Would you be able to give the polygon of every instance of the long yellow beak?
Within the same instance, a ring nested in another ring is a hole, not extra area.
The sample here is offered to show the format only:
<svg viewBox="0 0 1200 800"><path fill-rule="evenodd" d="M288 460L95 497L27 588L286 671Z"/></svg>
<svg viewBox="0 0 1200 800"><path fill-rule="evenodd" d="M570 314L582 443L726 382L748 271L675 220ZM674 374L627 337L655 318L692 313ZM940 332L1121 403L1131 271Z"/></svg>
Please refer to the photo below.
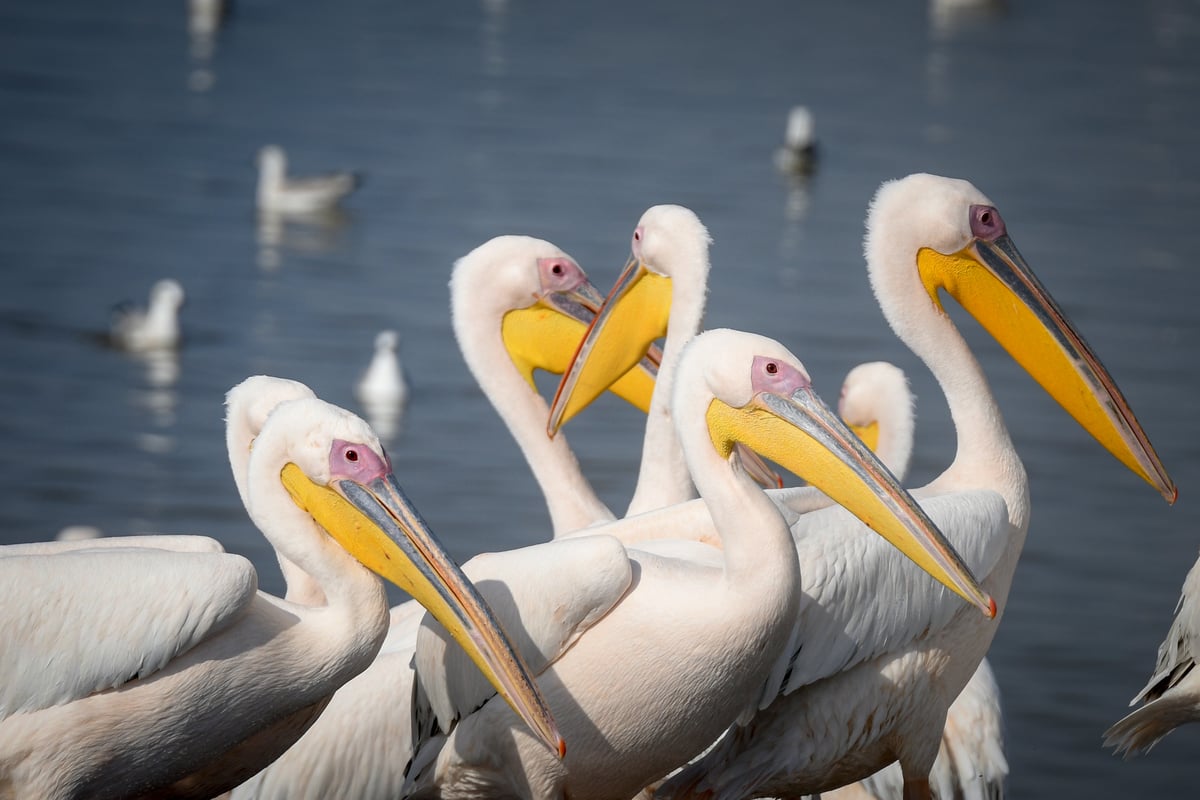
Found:
<svg viewBox="0 0 1200 800"><path fill-rule="evenodd" d="M850 429L872 452L877 452L879 439L879 421L873 421L864 425L847 424Z"/></svg>
<svg viewBox="0 0 1200 800"><path fill-rule="evenodd" d="M1177 489L1112 377L1023 259L1006 232L990 241L975 238L962 250L949 256L927 248L918 251L917 264L926 289L940 309L939 287L955 298L1005 349L1083 428L1124 464L1160 492L1170 504L1177 498Z"/></svg>
<svg viewBox="0 0 1200 800"><path fill-rule="evenodd" d="M533 390L537 391L533 373L537 368L559 376L568 369L589 326L603 303L603 298L591 283L585 283L569 292L552 292L539 297L530 306L510 311L503 318L501 330L503 341L513 363L525 378ZM646 358L635 364L609 387L612 392L644 412L648 412L661 353L656 347Z"/></svg>
<svg viewBox="0 0 1200 800"><path fill-rule="evenodd" d="M560 383L552 404L547 433L553 437L559 428L585 408L644 358L656 339L665 336L671 305L671 279L651 271L636 258L631 258L593 321Z"/></svg>
<svg viewBox="0 0 1200 800"><path fill-rule="evenodd" d="M404 590L425 607L449 632L518 715L561 758L565 753L565 744L546 703L521 655L514 649L486 603L433 534L390 473L365 485L346 479L336 480L328 487L313 483L296 464L287 464L281 472L281 479L296 503L306 510L342 547L366 567Z"/></svg>
<svg viewBox="0 0 1200 800"><path fill-rule="evenodd" d="M902 488L894 476L809 387L801 387L788 396L763 391L755 395L747 405L738 409L714 398L707 412L708 429L718 452L727 458L738 441L811 483L855 515L943 585L977 607L989 618L996 616L995 602L980 586L957 552L914 499Z"/></svg>

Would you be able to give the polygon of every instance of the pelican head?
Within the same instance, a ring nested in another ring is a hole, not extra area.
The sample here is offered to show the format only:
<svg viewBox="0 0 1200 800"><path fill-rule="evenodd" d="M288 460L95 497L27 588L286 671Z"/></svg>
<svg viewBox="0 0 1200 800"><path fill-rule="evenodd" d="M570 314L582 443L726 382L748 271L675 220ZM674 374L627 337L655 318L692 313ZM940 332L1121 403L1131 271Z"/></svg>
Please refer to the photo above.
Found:
<svg viewBox="0 0 1200 800"><path fill-rule="evenodd" d="M646 210L632 236L632 256L592 323L568 372L564 374L552 405L548 431L553 436L559 428L585 408L644 357L655 341L667 334L673 300L681 307L702 309L709 265L708 250L711 240L706 228L691 210L678 205L659 205ZM700 298L675 296L686 292L699 292ZM698 324L697 320L684 320L683 324Z"/></svg>
<svg viewBox="0 0 1200 800"><path fill-rule="evenodd" d="M995 205L969 182L919 173L882 185L869 210L865 247L872 285L891 326L916 349L936 347L932 341L921 341L930 331L915 323L908 309L928 307L929 302L944 317L939 289L958 301L1065 410L1115 457L1158 490L1171 503L1178 491L1112 377L1023 259Z"/></svg>
<svg viewBox="0 0 1200 800"><path fill-rule="evenodd" d="M766 337L718 328L696 336L681 359L674 400L677 424L684 425L688 420L703 419L713 448L721 458L740 460L735 445L742 445L794 472L840 503L946 587L994 618L997 608L932 521L865 444L857 438L815 392L804 366L783 345ZM682 435L685 447L703 437ZM696 391L696 385L708 386L708 393ZM690 408L706 402L707 408Z"/></svg>
<svg viewBox="0 0 1200 800"><path fill-rule="evenodd" d="M838 404L838 413L856 435L876 453L880 453L881 417L887 420L888 435L895 443L904 445L900 451L890 455L899 463L908 464L914 427L913 399L904 371L889 362L877 361L859 364L850 371L844 380ZM899 476L904 470L891 465L892 471Z"/></svg>
<svg viewBox="0 0 1200 800"><path fill-rule="evenodd" d="M453 325L460 341L465 341L480 327L490 330L499 325L504 345L513 364L535 392L534 371L539 369L558 375L567 370L578 344L604 300L575 260L549 242L525 236L506 235L491 239L456 262L451 280ZM612 391L642 410L648 410L653 388L656 361L638 366L635 361L627 375L613 384ZM471 365L472 370L485 369L490 365Z"/></svg>
<svg viewBox="0 0 1200 800"><path fill-rule="evenodd" d="M252 463L281 466L277 476L299 510L309 515L343 550L368 569L412 595L442 623L502 696L551 749L560 754L566 750L552 717L525 664L509 642L484 601L444 549L399 487L381 443L366 423L353 414L315 398L286 401L273 410L255 443ZM264 508L251 502L250 515L264 532L280 530L276 507ZM306 558L292 540L272 541L281 554L303 568ZM250 481L264 473L251 468Z"/></svg>

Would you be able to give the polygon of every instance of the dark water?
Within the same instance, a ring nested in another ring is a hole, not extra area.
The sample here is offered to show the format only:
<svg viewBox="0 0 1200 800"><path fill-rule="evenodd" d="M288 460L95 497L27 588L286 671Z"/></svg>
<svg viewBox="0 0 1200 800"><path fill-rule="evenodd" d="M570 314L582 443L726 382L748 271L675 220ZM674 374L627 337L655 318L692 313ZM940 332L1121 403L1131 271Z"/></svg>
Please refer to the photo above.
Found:
<svg viewBox="0 0 1200 800"><path fill-rule="evenodd" d="M868 291L860 245L866 203L882 180L921 170L971 179L999 205L1021 250L1115 374L1181 489L1174 509L1107 455L978 329L966 323L1030 474L1035 517L992 658L1003 691L1014 798L1187 796L1200 728L1178 731L1148 757L1126 764L1100 748L1100 735L1146 678L1200 539L1196 350L1200 347L1196 215L1200 207L1200 3L1017 2L982 12L942 12L911 3L700 2L571 4L494 0L482 3L242 0L210 46L188 40L183 2L48 0L0 6L0 317L0 542L49 539L65 524L92 524L113 535L145 530L210 534L261 564L264 589L282 589L267 547L240 510L222 449L222 396L252 372L303 379L328 400L356 409L352 389L379 328L397 327L414 392L392 454L406 490L458 557L544 539L547 519L536 486L461 362L450 332L446 283L453 260L497 233L530 233L559 243L607 287L625 260L629 232L646 206L667 201L692 206L715 237L708 325L748 328L781 339L800 355L829 399L852 364L885 357L908 369L918 396L917 485L948 464L954 446L944 405L928 374L888 331ZM299 172L357 166L369 180L337 221L260 231L253 207L255 151L269 141L286 146ZM165 275L184 283L186 345L175 365L151 365L98 345L112 303L139 298ZM631 490L642 425L635 413L612 400L571 425L571 441L603 497L622 509ZM819 172L803 187L787 182L771 165L788 107L798 102L814 109L822 150Z"/></svg>

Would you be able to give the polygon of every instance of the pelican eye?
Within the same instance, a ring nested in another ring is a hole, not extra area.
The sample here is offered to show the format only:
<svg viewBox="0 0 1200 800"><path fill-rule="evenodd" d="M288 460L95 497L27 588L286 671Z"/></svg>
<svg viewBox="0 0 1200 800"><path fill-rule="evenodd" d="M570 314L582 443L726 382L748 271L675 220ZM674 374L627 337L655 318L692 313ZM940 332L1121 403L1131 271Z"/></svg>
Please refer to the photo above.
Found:
<svg viewBox="0 0 1200 800"><path fill-rule="evenodd" d="M777 374L779 370L778 365L774 362L768 362L765 366L765 370L768 374L773 375Z"/></svg>
<svg viewBox="0 0 1200 800"><path fill-rule="evenodd" d="M344 454L345 459L350 462L356 462L359 460L359 456L356 450L352 449L348 449Z"/></svg>
<svg viewBox="0 0 1200 800"><path fill-rule="evenodd" d="M970 225L973 236L985 241L994 241L1006 233L1006 226L998 210L992 206L978 205L970 206Z"/></svg>

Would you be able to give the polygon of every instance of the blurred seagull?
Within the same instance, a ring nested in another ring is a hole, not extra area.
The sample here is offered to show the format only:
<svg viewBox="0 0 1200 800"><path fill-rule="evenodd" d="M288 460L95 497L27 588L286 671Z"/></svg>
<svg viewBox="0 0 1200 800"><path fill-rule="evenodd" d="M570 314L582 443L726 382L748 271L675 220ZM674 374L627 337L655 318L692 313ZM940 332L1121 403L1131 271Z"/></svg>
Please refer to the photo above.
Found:
<svg viewBox="0 0 1200 800"><path fill-rule="evenodd" d="M373 360L355 388L358 399L364 403L402 405L407 397L408 390L397 353L399 341L398 333L393 330L384 330L376 335Z"/></svg>
<svg viewBox="0 0 1200 800"><path fill-rule="evenodd" d="M344 171L303 178L287 178L287 158L282 148L276 145L268 145L260 150L258 159L259 175L257 202L260 211L288 214L300 214L316 212L333 208L340 200L357 189L364 180L359 172Z"/></svg>
<svg viewBox="0 0 1200 800"><path fill-rule="evenodd" d="M367 369L355 387L355 395L362 404L370 422L382 438L391 439L398 433L400 420L407 399L408 389L397 353L400 338L395 330L384 330L376 335L373 357Z"/></svg>
<svg viewBox="0 0 1200 800"><path fill-rule="evenodd" d="M814 171L817 156L813 113L805 106L796 106L791 109L788 118L784 144L776 150L775 161L777 168L782 172L794 175L809 175Z"/></svg>
<svg viewBox="0 0 1200 800"><path fill-rule="evenodd" d="M134 352L171 349L178 346L180 338L178 312L185 299L184 291L179 283L171 278L157 281L151 289L147 309L135 308L125 304L118 305L113 312L110 333L110 341L115 347Z"/></svg>

